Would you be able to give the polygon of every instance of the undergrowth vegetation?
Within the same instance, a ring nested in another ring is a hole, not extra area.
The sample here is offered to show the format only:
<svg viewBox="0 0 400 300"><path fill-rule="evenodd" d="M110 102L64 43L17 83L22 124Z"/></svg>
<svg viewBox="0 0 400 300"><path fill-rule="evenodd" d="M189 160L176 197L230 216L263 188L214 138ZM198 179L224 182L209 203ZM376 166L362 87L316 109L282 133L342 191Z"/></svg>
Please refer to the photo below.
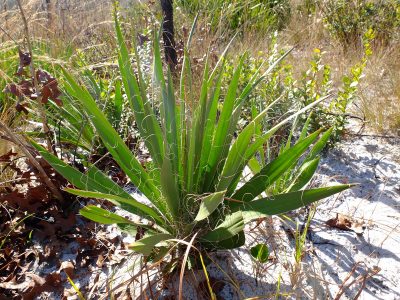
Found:
<svg viewBox="0 0 400 300"><path fill-rule="evenodd" d="M89 166L87 175L69 166L34 143L40 154L61 174L80 190L68 189L69 192L79 196L106 199L143 219L139 222L130 220L95 206L88 206L79 211L83 216L98 222L108 224L117 224L135 236L139 227L145 235L129 247L157 261L170 253L172 265L182 261L173 249L179 250L180 240L188 242L200 251L235 248L243 245L245 240L243 230L246 223L266 215L280 214L332 195L349 187L345 185L317 189L303 190L312 177L318 163L318 155L329 139L330 130L317 139L321 131L317 131L306 137L306 129L293 146L289 140L276 158L267 160L264 167L253 160L254 176L238 188L244 168L258 152L261 158L265 158L265 144L282 125L311 108L317 101L294 113L266 131L261 130L260 123L279 98L259 112L254 108L254 118L240 131L236 131L242 108L253 88L262 81L283 57L274 62L262 76L253 76L242 89L238 91L238 84L243 65L243 56L234 71L232 79L222 96L222 78L225 60L224 54L212 70L206 61L199 99L194 99L191 94L190 58L185 54L178 90L175 90L171 74L164 76L157 34L154 41L153 75L155 92L149 96L149 83L145 81L140 68L140 58L134 45L138 77L133 76L128 53L116 15L116 29L119 47L118 57L119 69L127 98L134 115L140 136L153 159L143 167L104 115L87 89L81 87L73 77L65 71L66 89L79 101L108 151L137 188L151 202L151 206L142 204L93 166ZM299 159L315 141L314 147L295 171ZM191 35L185 52L189 52ZM272 188L276 181L279 187Z"/></svg>
<svg viewBox="0 0 400 300"><path fill-rule="evenodd" d="M228 1L223 1L219 0L215 1L194 0L196 1L180 0L176 3L181 9L193 16L200 12L204 17L213 31L217 31L221 34L227 33L226 30L230 31L230 33L240 31L272 32L284 28L291 15L291 10L290 1L286 0L269 0L265 1L255 0L244 1L240 0Z"/></svg>
<svg viewBox="0 0 400 300"><path fill-rule="evenodd" d="M372 29L376 34L375 44L387 46L398 32L400 28L400 10L398 1L394 0L384 1L380 0L376 1L345 1L341 0L337 1L328 0L321 3L324 20L327 25L330 32L345 48L361 46L362 37L367 30Z"/></svg>
<svg viewBox="0 0 400 300"><path fill-rule="evenodd" d="M19 22L15 10L10 10L0 28L6 41L0 46L0 200L3 224L0 243L0 261L4 266L37 240L41 243L60 234L79 237L83 249L90 248L94 244L84 240L86 224L112 225L135 239L127 248L141 255L144 264L156 266L164 274L179 274L181 296L183 275L188 268L203 269L210 298L216 299L207 274L208 253L244 247L246 240L246 226L255 220L258 224L273 215L296 226L293 274L301 271L309 225L317 209L315 202L350 188L351 184L319 187L314 180L322 154L344 137L350 118L361 120L363 126L369 122L378 130L400 130L399 96L396 72L400 58L394 49L399 45L399 5L397 1L344 1L316 0L300 2L285 0L186 1L174 0L177 60L176 68L170 70L160 42L163 28L162 15L158 2L136 3L130 7L105 5L97 17L89 17L99 23L86 22L84 28L77 28L77 18L67 17L64 6L57 2L60 15L57 20L56 8L47 7L47 19L40 18L41 12L26 20L22 9L23 22ZM271 253L266 244L260 243L247 249L258 263L266 264ZM290 212L303 207L308 212L303 225L289 217ZM14 278L18 267L10 271L0 270L1 278ZM298 12L310 28L293 23ZM12 238L21 235L25 240L13 249ZM96 20L107 13L113 20ZM307 36L318 36L317 40L307 41ZM68 282L77 288L68 273Z"/></svg>

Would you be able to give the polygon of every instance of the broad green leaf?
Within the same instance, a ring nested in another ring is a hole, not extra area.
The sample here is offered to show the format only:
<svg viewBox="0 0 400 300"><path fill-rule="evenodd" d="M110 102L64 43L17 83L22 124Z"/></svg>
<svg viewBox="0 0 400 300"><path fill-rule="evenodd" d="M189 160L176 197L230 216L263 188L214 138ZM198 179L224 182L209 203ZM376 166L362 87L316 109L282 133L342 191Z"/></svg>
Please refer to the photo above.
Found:
<svg viewBox="0 0 400 300"><path fill-rule="evenodd" d="M207 248L211 250L220 249L222 250L233 249L243 246L245 243L245 235L244 231L240 231L239 233L227 239L221 240L222 241L207 242L203 242L203 245Z"/></svg>
<svg viewBox="0 0 400 300"><path fill-rule="evenodd" d="M154 185L151 179L140 163L132 153L119 135L111 125L103 113L97 106L94 100L85 88L83 88L73 79L69 73L63 70L64 75L68 84L71 86L75 93L75 97L79 100L89 114L91 122L92 122L108 150L119 165L132 181L147 198L158 206L163 209L162 203L158 202L160 195L158 188Z"/></svg>
<svg viewBox="0 0 400 300"><path fill-rule="evenodd" d="M118 223L125 224L133 224L133 222L127 219L116 214L96 206L92 205L88 205L83 208L79 211L81 215L93 221L103 224L120 224Z"/></svg>
<svg viewBox="0 0 400 300"><path fill-rule="evenodd" d="M161 172L161 176L160 180L164 198L166 201L168 209L174 219L178 218L178 213L180 205L180 197L176 180L178 177L176 173L174 173L171 166L170 159L164 159L162 167L160 171Z"/></svg>
<svg viewBox="0 0 400 300"><path fill-rule="evenodd" d="M309 183L313 176L318 166L320 158L318 157L314 159L303 164L298 171L297 175L291 184L288 188L287 191L291 192L292 191L297 191L302 189L307 186L308 182Z"/></svg>
<svg viewBox="0 0 400 300"><path fill-rule="evenodd" d="M195 221L200 221L206 218L222 203L224 199L225 191L221 191L223 192L219 192L213 193L203 198L202 198L199 210L197 215L195 219Z"/></svg>
<svg viewBox="0 0 400 300"><path fill-rule="evenodd" d="M349 184L344 185L338 185L329 187L319 188L276 195L270 197L243 203L236 203L231 207L232 211L240 211L243 213L246 223L256 218L267 215L275 215L284 213L307 205L345 190L353 186Z"/></svg>
<svg viewBox="0 0 400 300"><path fill-rule="evenodd" d="M162 139L162 132L150 104L146 97L146 91L140 69L140 64L138 68L139 82L137 80L132 68L129 54L119 23L117 14L114 12L114 19L118 45L118 64L126 94L134 113L136 122L141 136L150 152L153 159L159 167L161 167L164 153ZM138 58L136 45L133 46L138 65L141 62Z"/></svg>
<svg viewBox="0 0 400 300"><path fill-rule="evenodd" d="M258 244L250 249L250 254L251 252L252 257L259 261L259 262L264 263L268 261L269 254L269 250L267 245L262 243L263 244Z"/></svg>
<svg viewBox="0 0 400 300"><path fill-rule="evenodd" d="M231 198L246 202L250 201L259 195L263 192L286 172L287 169L293 165L308 148L319 135L320 131L317 131L305 139L299 142L291 148L280 155L275 160L268 164L258 173L247 182L238 190L234 194Z"/></svg>
<svg viewBox="0 0 400 300"><path fill-rule="evenodd" d="M164 222L163 218L152 208L146 205L139 202L131 197L127 198L123 198L112 194L107 194L103 193L79 190L67 188L66 191L72 194L88 198L103 199L107 200L129 212L133 213L143 217L149 219L149 217L154 220L159 224L163 224Z"/></svg>
<svg viewBox="0 0 400 300"><path fill-rule="evenodd" d="M328 129L315 144L312 148L310 152L305 161L309 161L313 159L319 154L321 153L321 152L325 147L329 140L333 130L333 128Z"/></svg>
<svg viewBox="0 0 400 300"><path fill-rule="evenodd" d="M173 239L174 238L172 235L163 233L158 233L160 234L156 234L145 237L129 245L128 248L142 254L146 256L150 255L153 249L156 245L169 239Z"/></svg>
<svg viewBox="0 0 400 300"><path fill-rule="evenodd" d="M226 216L224 221L213 230L204 235L201 239L207 242L218 242L224 240L229 239L239 234L244 228L244 221L241 210L234 213Z"/></svg>
<svg viewBox="0 0 400 300"><path fill-rule="evenodd" d="M248 165L248 166L253 174L257 174L258 173L261 171L262 167L259 161L258 161L256 157L253 157L249 160Z"/></svg>

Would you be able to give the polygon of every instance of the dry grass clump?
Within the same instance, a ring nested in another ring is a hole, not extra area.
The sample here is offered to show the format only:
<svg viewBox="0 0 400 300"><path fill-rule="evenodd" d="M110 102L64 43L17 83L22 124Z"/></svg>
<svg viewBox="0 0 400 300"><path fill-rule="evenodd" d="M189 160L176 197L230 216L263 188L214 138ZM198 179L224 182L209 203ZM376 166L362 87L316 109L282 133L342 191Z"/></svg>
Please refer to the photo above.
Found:
<svg viewBox="0 0 400 300"><path fill-rule="evenodd" d="M96 1L80 1L72 0L66 1L52 0L46 5L47 1L33 0L26 0L21 2L29 17L29 25L33 27L31 31L35 37L60 38L65 38L69 40L93 24L100 23L111 19L111 7L109 2L104 0ZM11 30L13 34L17 36L23 34L23 30L18 7L16 1L9 2L5 1L2 7L0 7L0 14L2 21L2 27L6 30Z"/></svg>
<svg viewBox="0 0 400 300"><path fill-rule="evenodd" d="M109 49L115 48L115 42L112 36L112 26L110 26L111 4L106 0L80 2L75 0L67 1L51 1L47 7L42 0L30 0L23 3L29 16L29 23L36 38L43 38L51 42L50 55L56 57L65 52L66 47L79 47L87 65L105 64L113 59ZM332 66L333 86L340 87L341 79L335 74L346 74L362 54L362 50L355 46L342 45L340 40L331 35L324 19L326 12L324 1L309 1L305 2L292 0L291 4L292 14L285 24L284 29L280 31L278 40L280 44L296 46L295 51L288 61L293 67L294 78L301 79L302 72L307 69L315 47L325 52L323 62ZM400 121L398 72L400 67L398 50L399 36L394 33L390 42L381 45L375 43L374 53L365 71L365 75L360 84L360 92L354 113L363 118L370 128L380 132L399 133ZM210 46L211 53L221 49L230 36L221 37L220 30L213 31L211 25L206 18L200 18L197 38L193 40L194 45L192 55L200 65L204 62L203 51L205 45ZM243 30L236 39L232 56L244 50L254 54L270 48L270 33ZM140 3L134 5L125 3L126 12L128 16L127 21L147 26L151 30L158 19L159 7L154 3ZM0 25L4 30L12 32L13 38L20 39L24 33L16 5L11 5L7 2L0 9ZM176 20L178 49L185 39L192 20L177 1ZM1 40L6 40L4 33L0 32Z"/></svg>
<svg viewBox="0 0 400 300"><path fill-rule="evenodd" d="M400 54L398 50L399 42L397 45L393 45L390 49L386 49L381 51L374 56L366 71L366 75L364 81L361 85L360 90L360 107L365 115L368 125L382 133L389 132L400 136L400 79L399 75L400 67Z"/></svg>
<svg viewBox="0 0 400 300"><path fill-rule="evenodd" d="M46 1L34 0L28 0L26 1L21 1L28 18L28 24L33 40L41 39L45 40L51 44L50 51L52 56L60 56L70 47L76 47L84 48L90 45L94 45L103 43L111 33L109 23L111 19L111 6L109 2L104 0L96 1L78 1L74 0L64 1L51 0L47 5ZM19 10L16 1L5 1L0 8L0 40L10 40L6 33L16 40L23 38L24 34L24 30Z"/></svg>
<svg viewBox="0 0 400 300"><path fill-rule="evenodd" d="M398 34L393 34L391 41L382 44L378 38L373 44L373 53L367 66L364 73L365 75L360 82L358 99L352 109L351 113L358 115L365 120L367 127L382 133L399 134L400 126L400 92L399 88L400 54L398 50L400 43L400 39ZM350 67L358 60L362 54L362 50L359 46L347 47L343 47L340 41L333 39L325 29L322 15L318 11L309 17L298 15L293 17L290 24L283 33L282 41L288 42L297 45L298 52L293 62L294 70L304 70L309 60L313 48L318 47L325 51L324 62L332 66L334 78L334 86L340 84L340 78L335 78L335 74L343 74L349 71Z"/></svg>

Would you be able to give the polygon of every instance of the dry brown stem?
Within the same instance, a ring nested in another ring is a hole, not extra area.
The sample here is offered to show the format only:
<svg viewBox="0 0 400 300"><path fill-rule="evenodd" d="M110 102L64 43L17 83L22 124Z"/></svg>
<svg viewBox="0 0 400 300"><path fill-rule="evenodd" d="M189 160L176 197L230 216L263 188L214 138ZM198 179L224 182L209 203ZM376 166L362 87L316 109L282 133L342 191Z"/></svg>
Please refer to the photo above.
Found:
<svg viewBox="0 0 400 300"><path fill-rule="evenodd" d="M0 121L0 130L4 132L9 139L16 145L17 145L30 161L34 167L38 170L40 177L47 186L52 193L56 198L57 200L62 201L64 200L62 195L57 187L53 183L47 175L43 168L40 164L30 152L24 141L17 136L11 129Z"/></svg>
<svg viewBox="0 0 400 300"><path fill-rule="evenodd" d="M31 58L30 67L30 72L33 79L35 90L37 94L37 100L39 113L42 120L43 130L47 140L47 147L49 151L54 151L53 143L52 141L50 129L49 129L46 115L43 103L41 101L41 97L37 78L35 72L33 54L32 48L32 44L30 38L28 23L20 0L17 0L22 19L24 26L25 35L28 49Z"/></svg>

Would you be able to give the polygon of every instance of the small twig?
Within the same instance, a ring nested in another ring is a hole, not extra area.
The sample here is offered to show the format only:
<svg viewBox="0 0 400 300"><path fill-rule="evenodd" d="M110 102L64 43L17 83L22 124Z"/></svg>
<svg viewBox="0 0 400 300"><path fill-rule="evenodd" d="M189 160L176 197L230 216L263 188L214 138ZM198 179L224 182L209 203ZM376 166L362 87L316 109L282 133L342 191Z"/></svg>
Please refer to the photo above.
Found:
<svg viewBox="0 0 400 300"><path fill-rule="evenodd" d="M0 25L0 30L9 38L15 43L18 48L20 48L20 46L16 40L1 26Z"/></svg>
<svg viewBox="0 0 400 300"><path fill-rule="evenodd" d="M14 178L16 179L8 180L0 182L0 187L2 187L6 186L6 184L20 181L25 180L24 178Z"/></svg>
<svg viewBox="0 0 400 300"><path fill-rule="evenodd" d="M58 188L56 187L47 175L43 168L30 152L24 142L4 124L0 121L0 130L2 130L9 138L13 143L17 145L20 149L28 158L32 164L38 171L41 178L55 197L60 201L63 202L64 200L62 195Z"/></svg>
<svg viewBox="0 0 400 300"><path fill-rule="evenodd" d="M227 197L224 197L224 200L227 200L233 202L240 203L244 203L244 202L239 200Z"/></svg>
<svg viewBox="0 0 400 300"><path fill-rule="evenodd" d="M381 269L379 268L375 268L371 270L367 269L367 273L363 275L360 275L349 283L347 285L346 283L351 277L355 272L357 268L358 267L364 263L359 262L354 265L342 283L338 292L335 297L335 300L339 300L344 293L346 289L350 288L354 283L358 283L361 282L361 287L354 298L352 299L358 299L361 294L361 293L365 287L366 281L368 279L379 273Z"/></svg>
<svg viewBox="0 0 400 300"><path fill-rule="evenodd" d="M325 112L325 114L335 116L343 116L347 118L351 118L361 120L363 122L367 121L365 119L365 118L361 117L351 114L348 113L342 114L333 113L329 112Z"/></svg>
<svg viewBox="0 0 400 300"><path fill-rule="evenodd" d="M254 231L254 230L260 226L265 219L266 221L266 217L261 218L257 219L256 224L254 227L249 229L250 232Z"/></svg>
<svg viewBox="0 0 400 300"><path fill-rule="evenodd" d="M35 90L37 94L37 100L39 111L40 116L42 120L43 127L43 131L47 139L48 146L48 150L53 151L56 155L53 145L50 129L49 129L46 115L44 107L42 101L41 103L41 98L38 81L36 75L34 64L33 56L32 45L30 38L28 23L23 9L20 0L16 0L19 7L22 19L24 26L25 35L27 43L29 53L31 58L30 67L30 72L33 79Z"/></svg>
<svg viewBox="0 0 400 300"><path fill-rule="evenodd" d="M400 139L400 136L388 135L383 135L367 134L350 133L347 133L348 135L364 137L368 137L381 138L396 139Z"/></svg>
<svg viewBox="0 0 400 300"><path fill-rule="evenodd" d="M180 272L179 281L178 295L178 299L181 300L183 299L183 280L186 264L187 260L189 256L190 251L192 247L196 237L198 233L195 233L191 239L188 245L184 255Z"/></svg>

